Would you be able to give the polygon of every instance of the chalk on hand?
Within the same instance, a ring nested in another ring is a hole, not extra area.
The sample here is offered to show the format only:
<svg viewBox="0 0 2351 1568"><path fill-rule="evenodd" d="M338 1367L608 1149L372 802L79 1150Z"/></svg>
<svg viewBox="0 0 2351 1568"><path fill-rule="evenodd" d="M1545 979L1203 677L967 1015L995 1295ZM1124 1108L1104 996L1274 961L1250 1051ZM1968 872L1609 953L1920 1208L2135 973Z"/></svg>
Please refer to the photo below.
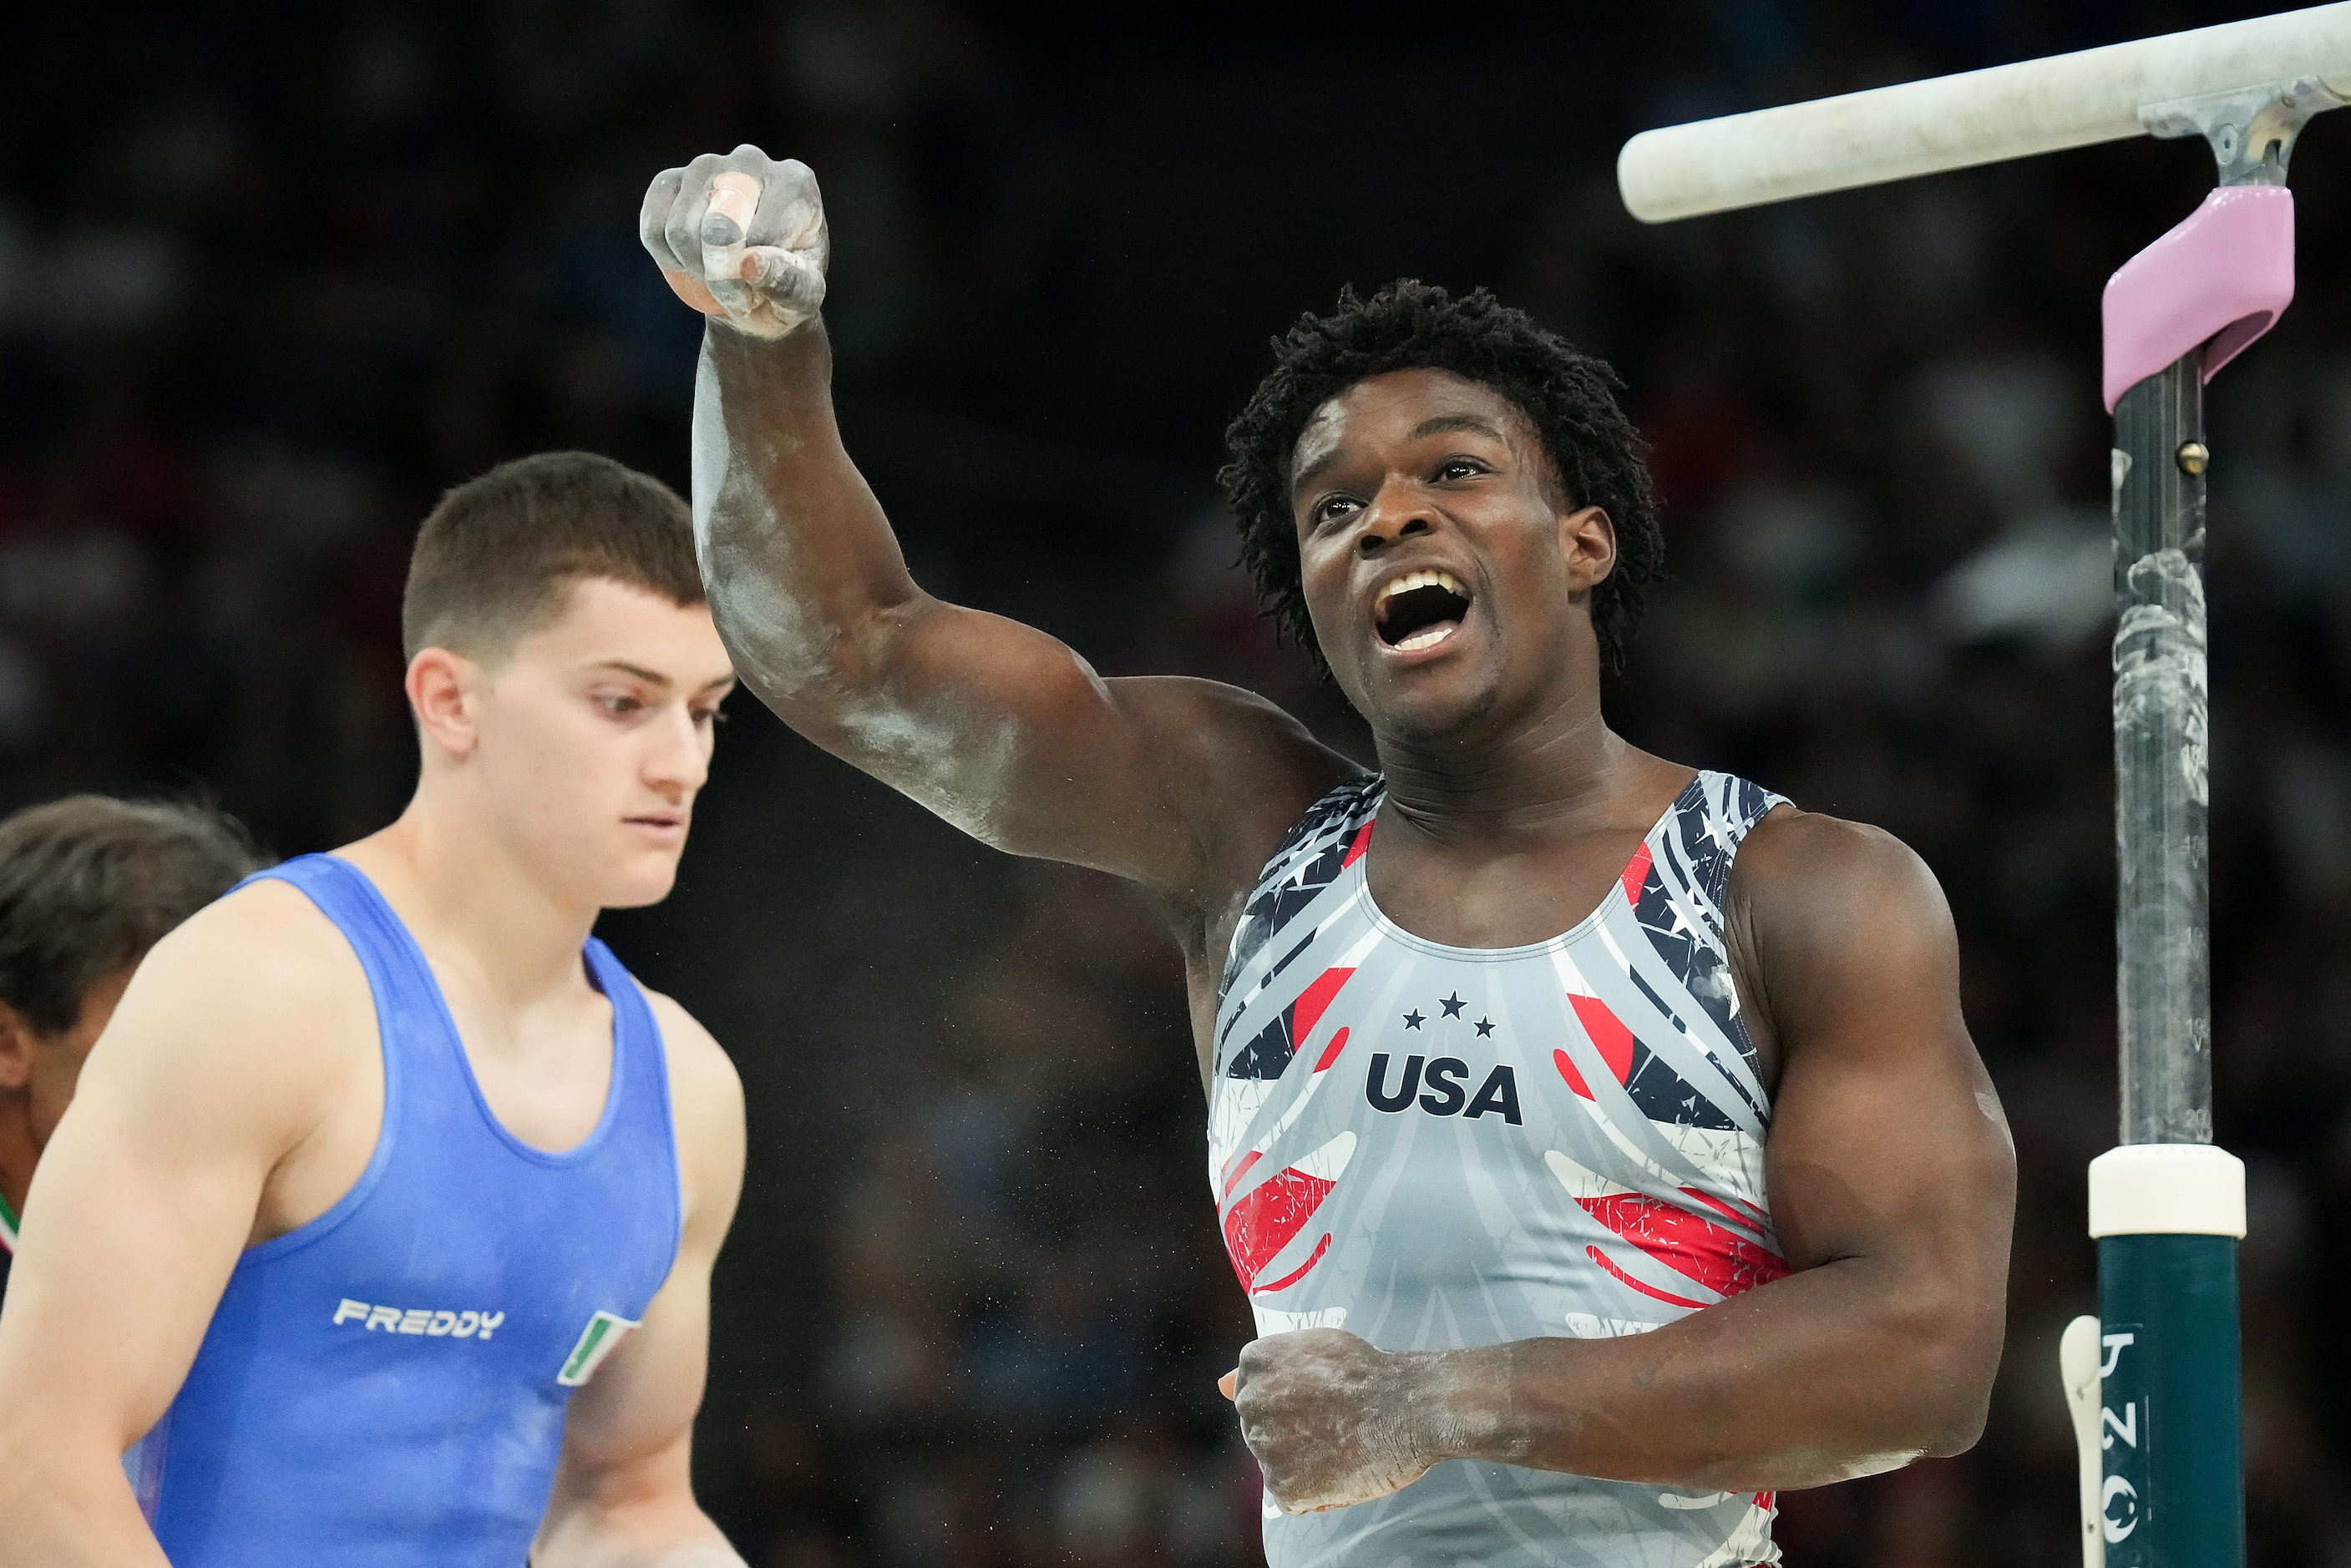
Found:
<svg viewBox="0 0 2351 1568"><path fill-rule="evenodd" d="M709 281L740 281L743 271L743 251L761 192L760 182L749 174L730 171L715 176L700 233L704 247L704 276Z"/></svg>

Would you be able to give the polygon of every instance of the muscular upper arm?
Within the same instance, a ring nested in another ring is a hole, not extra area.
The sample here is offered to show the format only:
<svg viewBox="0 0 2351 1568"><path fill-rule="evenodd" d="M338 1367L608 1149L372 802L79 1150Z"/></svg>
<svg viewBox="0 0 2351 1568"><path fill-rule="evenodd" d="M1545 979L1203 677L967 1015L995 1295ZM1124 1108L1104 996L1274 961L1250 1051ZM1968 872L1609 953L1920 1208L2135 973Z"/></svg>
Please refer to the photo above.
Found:
<svg viewBox="0 0 2351 1568"><path fill-rule="evenodd" d="M650 997L666 1044L684 1213L679 1250L669 1274L640 1324L574 1397L567 1418L562 1458L536 1563L599 1561L614 1535L641 1537L650 1542L716 1537L693 1501L689 1474L691 1428L702 1397L706 1370L710 1275L739 1199L745 1156L744 1096L731 1063L710 1035L674 1002L657 994Z"/></svg>
<svg viewBox="0 0 2351 1568"><path fill-rule="evenodd" d="M1301 810L1356 767L1321 745L1287 714L1253 694L1211 681L1171 677L1106 679L1058 639L1003 618L925 597L904 608L885 641L870 687L800 722L810 737L986 842L1014 853L1072 862L1139 880L1177 903L1192 903L1239 868L1251 873Z"/></svg>
<svg viewBox="0 0 2351 1568"><path fill-rule="evenodd" d="M318 1041L365 980L329 925L292 888L262 883L201 912L161 941L141 964L81 1074L75 1100L46 1150L27 1202L20 1250L0 1326L0 1411L26 1412L39 1440L111 1458L141 1436L169 1405L194 1356L224 1286L250 1235L266 1180L317 1121L331 1063Z"/></svg>
<svg viewBox="0 0 2351 1568"><path fill-rule="evenodd" d="M1249 842L1238 853L1251 873L1303 807L1356 768L1316 742L1296 722L1259 697L1219 683L1168 676L1107 680L1058 639L995 616L935 603L904 632L891 668L891 688L908 699L876 726L901 787L986 841L1013 852L1065 860L1133 877L1182 900L1231 870L1229 836L1240 829Z"/></svg>
<svg viewBox="0 0 2351 1568"><path fill-rule="evenodd" d="M1789 1265L1800 1270L1834 1263L1867 1272L1886 1322L1915 1339L1935 1387L1917 1394L1950 1412L1949 1447L1964 1448L1979 1427L2002 1338L2005 1278L2014 1198L2014 1156L2004 1116L1959 1013L1957 940L1941 891L1918 857L1881 831L1783 808L1754 831L1735 866L1732 916L1750 1003L1781 1066L1766 1155L1771 1211Z"/></svg>
<svg viewBox="0 0 2351 1568"><path fill-rule="evenodd" d="M1229 688L1192 680L1106 680L1061 640L1019 622L933 598L913 581L883 512L841 445L831 402L829 346L820 317L778 342L758 342L718 325L706 337L695 410L695 501L698 546L714 615L742 677L788 724L985 841L1012 851L1089 866L1142 881L1174 905L1194 904L1232 875L1223 842L1241 825L1256 857L1239 857L1250 873L1304 805L1353 769L1267 702Z"/></svg>

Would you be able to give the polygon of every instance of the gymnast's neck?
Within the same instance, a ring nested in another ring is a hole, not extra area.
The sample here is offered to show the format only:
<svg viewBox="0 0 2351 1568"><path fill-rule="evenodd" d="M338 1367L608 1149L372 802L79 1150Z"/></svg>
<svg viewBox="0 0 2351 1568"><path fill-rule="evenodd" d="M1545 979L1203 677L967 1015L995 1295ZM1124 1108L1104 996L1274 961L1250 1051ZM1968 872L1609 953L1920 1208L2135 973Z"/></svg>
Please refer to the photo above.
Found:
<svg viewBox="0 0 2351 1568"><path fill-rule="evenodd" d="M1442 734L1375 734L1375 751L1387 784L1388 815L1433 846L1499 853L1534 849L1618 824L1631 800L1647 796L1662 764L1608 729L1601 713L1596 682L1573 688L1552 702L1516 715L1479 715Z"/></svg>
<svg viewBox="0 0 2351 1568"><path fill-rule="evenodd" d="M426 779L403 815L384 829L339 852L368 873L428 952L462 950L500 998L517 1007L549 997L574 994L588 984L580 953L601 910L556 872L507 841L477 802L451 800L449 781Z"/></svg>

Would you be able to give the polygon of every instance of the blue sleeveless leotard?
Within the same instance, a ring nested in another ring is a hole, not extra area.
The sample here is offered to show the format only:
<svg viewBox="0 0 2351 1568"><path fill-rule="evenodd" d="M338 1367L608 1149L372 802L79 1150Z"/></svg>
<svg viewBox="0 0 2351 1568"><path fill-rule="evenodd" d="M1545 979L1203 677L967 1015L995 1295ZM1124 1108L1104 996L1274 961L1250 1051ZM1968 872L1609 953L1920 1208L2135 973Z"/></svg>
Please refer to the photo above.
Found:
<svg viewBox="0 0 2351 1568"><path fill-rule="evenodd" d="M569 1396L643 1314L669 1272L679 1241L682 1207L663 1042L643 994L607 949L591 938L583 956L614 1014L611 1083L604 1115L586 1140L559 1155L530 1147L507 1132L482 1096L436 982L409 931L363 873L339 858L307 855L259 874L299 888L342 931L360 960L375 999L384 1071L384 1114L371 1159L351 1190L316 1220L246 1251L228 1282L191 1371L166 1416L126 1459L162 1546L176 1568L521 1568L549 1499Z"/></svg>

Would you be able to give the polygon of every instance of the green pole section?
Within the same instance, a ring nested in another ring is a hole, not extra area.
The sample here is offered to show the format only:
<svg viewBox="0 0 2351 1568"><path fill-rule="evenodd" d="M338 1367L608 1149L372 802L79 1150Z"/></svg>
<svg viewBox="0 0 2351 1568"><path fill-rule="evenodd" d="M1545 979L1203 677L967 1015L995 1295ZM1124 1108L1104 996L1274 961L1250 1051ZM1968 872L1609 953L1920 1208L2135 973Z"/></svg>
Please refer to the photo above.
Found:
<svg viewBox="0 0 2351 1568"><path fill-rule="evenodd" d="M2241 1568L2245 1559L2239 1382L2240 1351L2235 1238L2211 1235L2126 1234L2099 1240L2102 1484L2099 1521L2107 1568Z"/></svg>

